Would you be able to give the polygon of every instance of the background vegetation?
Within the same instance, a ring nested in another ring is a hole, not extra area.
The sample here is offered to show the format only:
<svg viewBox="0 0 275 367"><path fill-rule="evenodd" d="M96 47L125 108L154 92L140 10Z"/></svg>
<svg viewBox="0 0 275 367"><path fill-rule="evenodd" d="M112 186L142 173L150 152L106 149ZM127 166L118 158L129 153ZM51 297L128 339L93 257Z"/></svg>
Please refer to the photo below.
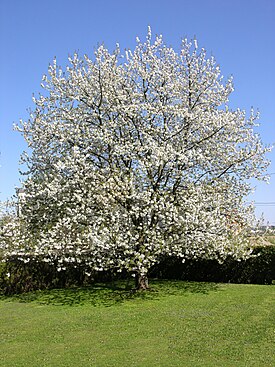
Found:
<svg viewBox="0 0 275 367"><path fill-rule="evenodd" d="M162 261L151 269L149 275L151 278L166 279L174 279L190 281L216 282L252 284L271 284L275 279L275 245L256 246L253 252L254 257L244 261L233 260L229 256L226 261L220 264L217 260L188 260L183 264L180 259L172 257L163 257ZM93 272L89 278L86 274L87 270L83 265L76 268L72 265L67 267L65 271L57 272L57 266L40 261L24 263L15 258L6 263L2 263L0 269L0 289L4 295L14 294L41 289L66 288L73 286L81 286L90 285L100 281L102 282L129 278L130 275L125 272L116 274L111 271L97 272Z"/></svg>

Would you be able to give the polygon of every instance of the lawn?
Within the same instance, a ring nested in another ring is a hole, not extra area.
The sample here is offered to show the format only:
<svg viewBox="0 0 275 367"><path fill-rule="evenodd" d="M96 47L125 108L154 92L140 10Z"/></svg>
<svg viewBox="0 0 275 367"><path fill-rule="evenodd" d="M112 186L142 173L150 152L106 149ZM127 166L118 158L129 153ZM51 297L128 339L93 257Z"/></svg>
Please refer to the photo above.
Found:
<svg viewBox="0 0 275 367"><path fill-rule="evenodd" d="M1 297L0 302L0 366L7 367L39 366L110 367L120 366L139 367L163 366L198 367L208 366L213 367L222 366L271 367L275 366L275 285L246 285L184 282L176 281L151 281L151 291L134 293L126 289L124 283L108 284L98 284L91 288L84 288L35 292L15 297Z"/></svg>

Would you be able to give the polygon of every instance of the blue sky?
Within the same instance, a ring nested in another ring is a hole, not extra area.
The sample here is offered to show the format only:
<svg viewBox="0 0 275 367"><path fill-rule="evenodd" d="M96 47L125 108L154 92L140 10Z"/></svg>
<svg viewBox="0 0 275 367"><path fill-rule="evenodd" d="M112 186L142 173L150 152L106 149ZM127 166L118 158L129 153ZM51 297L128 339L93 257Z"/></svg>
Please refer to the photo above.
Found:
<svg viewBox="0 0 275 367"><path fill-rule="evenodd" d="M122 49L135 47L135 37L145 38L149 24L152 29L152 34L162 34L166 43L178 49L182 38L197 38L199 45L215 56L225 78L233 74L235 90L231 97L230 107L234 108L239 107L248 111L252 106L261 112L261 126L258 130L266 144L275 143L275 0L269 0L147 0L132 1L128 0L77 0L49 0L45 1L23 0L0 0L0 40L1 46L0 69L0 200L5 200L14 194L14 188L19 185L19 156L26 147L23 137L12 129L13 123L28 117L27 109L32 107L32 95L39 92L42 75L47 72L48 65L56 55L59 64L66 65L67 56L77 51L81 54L85 53L92 55L95 48L103 43L111 50L119 43ZM258 217L262 211L266 219L275 225L275 205L266 203L275 203L275 174L271 178L269 185L256 182L256 193L248 199L262 204L255 205ZM275 150L268 156L272 163L268 171L275 173Z"/></svg>

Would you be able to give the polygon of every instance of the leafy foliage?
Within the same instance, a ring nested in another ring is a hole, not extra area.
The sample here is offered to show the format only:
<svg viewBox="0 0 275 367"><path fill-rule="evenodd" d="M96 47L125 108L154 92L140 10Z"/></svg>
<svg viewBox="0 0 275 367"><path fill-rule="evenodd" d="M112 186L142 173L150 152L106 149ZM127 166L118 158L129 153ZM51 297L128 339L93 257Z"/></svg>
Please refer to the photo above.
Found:
<svg viewBox="0 0 275 367"><path fill-rule="evenodd" d="M235 260L231 257L227 258L222 264L215 260L200 259L194 260L190 259L183 262L176 257L163 257L158 264L152 267L149 271L150 278L167 279L175 279L189 281L212 282L237 283L250 284L272 284L275 280L275 246L266 246L264 247L256 247L253 252L253 256L248 259L240 261ZM38 260L25 263L15 258L1 264L0 269L0 289L3 294L7 295L20 294L32 291L45 289L62 288L66 289L73 287L94 286L100 282L100 287L104 286L105 281L114 282L120 279L128 279L130 289L125 290L131 289L131 284L128 273L124 272L118 274L111 271L95 271L89 276L85 275L87 270L81 263L77 269L72 264L58 273L56 264L50 264Z"/></svg>
<svg viewBox="0 0 275 367"><path fill-rule="evenodd" d="M253 284L271 284L275 279L275 247L273 246L255 247L250 258L241 261L228 257L223 263L219 263L216 259L207 259L187 260L184 264L174 257L167 258L163 258L161 262L153 267L150 272L150 276L154 277L170 279L178 279L192 281L215 282Z"/></svg>

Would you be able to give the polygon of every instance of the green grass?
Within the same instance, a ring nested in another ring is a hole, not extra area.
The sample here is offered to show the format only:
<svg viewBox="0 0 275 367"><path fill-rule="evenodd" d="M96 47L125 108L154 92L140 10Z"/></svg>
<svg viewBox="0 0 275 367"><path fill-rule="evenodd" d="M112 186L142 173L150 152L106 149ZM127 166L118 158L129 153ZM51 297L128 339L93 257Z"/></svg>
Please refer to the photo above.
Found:
<svg viewBox="0 0 275 367"><path fill-rule="evenodd" d="M135 367L168 366L193 367L216 366L249 367L275 367L274 347L275 335L275 285L246 285L161 281L151 281L152 291L133 293L126 289L124 283L97 285L91 288L68 289L37 292L14 297L1 297L0 302L0 366L7 367L39 366L110 367L120 366Z"/></svg>

